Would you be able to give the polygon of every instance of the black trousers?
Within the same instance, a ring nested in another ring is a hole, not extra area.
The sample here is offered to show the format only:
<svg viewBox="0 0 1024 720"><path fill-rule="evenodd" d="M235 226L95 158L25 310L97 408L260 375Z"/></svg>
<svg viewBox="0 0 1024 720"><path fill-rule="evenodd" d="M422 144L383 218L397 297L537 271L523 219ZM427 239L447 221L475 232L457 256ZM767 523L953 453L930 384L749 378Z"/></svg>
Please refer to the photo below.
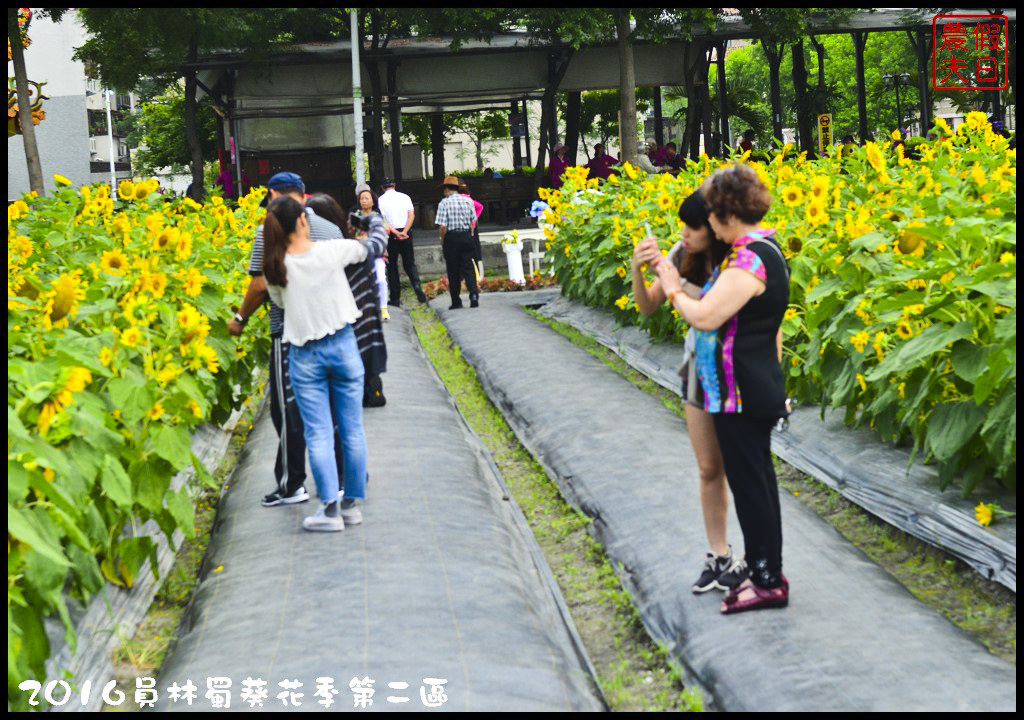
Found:
<svg viewBox="0 0 1024 720"><path fill-rule="evenodd" d="M771 432L776 422L775 418L752 417L742 414L717 413L712 416L725 467L726 474L743 534L746 558L753 582L763 588L776 588L782 584L782 530L778 487L770 450Z"/></svg>
<svg viewBox="0 0 1024 720"><path fill-rule="evenodd" d="M476 300L478 296L478 288L476 278L476 271L473 260L475 249L472 233L468 230L449 230L445 236L442 247L445 260L450 289L452 304L457 306L461 305L460 292L462 281L466 282L471 300Z"/></svg>
<svg viewBox="0 0 1024 720"><path fill-rule="evenodd" d="M394 233L389 233L388 244L387 278L389 293L389 304L396 306L400 304L400 276L398 266L398 258L400 257L405 271L413 290L420 291L421 283L419 272L415 262L412 233L410 232L409 237L404 240L399 239Z"/></svg>
<svg viewBox="0 0 1024 720"><path fill-rule="evenodd" d="M290 495L305 483L306 475L306 445L304 437L304 427L289 375L288 356L289 343L284 342L280 336L273 336L272 341L272 352L270 364L270 395L272 420L279 437L279 442L274 469L277 486L284 494ZM339 477L343 477L344 455L337 425L335 431L335 454L338 465Z"/></svg>

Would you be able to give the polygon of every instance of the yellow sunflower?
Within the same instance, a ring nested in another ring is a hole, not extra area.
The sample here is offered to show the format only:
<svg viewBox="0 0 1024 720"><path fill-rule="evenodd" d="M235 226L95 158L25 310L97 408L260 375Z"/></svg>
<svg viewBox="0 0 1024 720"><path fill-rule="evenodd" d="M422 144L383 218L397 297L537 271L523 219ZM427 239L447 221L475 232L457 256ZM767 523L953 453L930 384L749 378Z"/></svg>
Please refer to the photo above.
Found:
<svg viewBox="0 0 1024 720"><path fill-rule="evenodd" d="M135 190L134 184L129 180L122 180L118 186L118 195L123 200L129 200L134 198Z"/></svg>
<svg viewBox="0 0 1024 720"><path fill-rule="evenodd" d="M782 189L782 199L785 205L790 207L794 207L802 202L804 197L803 191L798 186L792 185Z"/></svg>
<svg viewBox="0 0 1024 720"><path fill-rule="evenodd" d="M903 340L907 340L914 336L914 331L912 326L907 320L902 320L897 323L896 332L899 337Z"/></svg>
<svg viewBox="0 0 1024 720"><path fill-rule="evenodd" d="M174 227L166 227L156 235L153 241L153 249L157 251L163 251L177 247L180 237L180 231Z"/></svg>
<svg viewBox="0 0 1024 720"><path fill-rule="evenodd" d="M806 214L806 219L812 226L817 227L828 221L828 214L824 203L816 202L812 202L807 205Z"/></svg>
<svg viewBox="0 0 1024 720"><path fill-rule="evenodd" d="M870 141L865 144L867 154L868 162L877 172L882 173L885 169L886 165L884 156L876 143Z"/></svg>
<svg viewBox="0 0 1024 720"><path fill-rule="evenodd" d="M122 331L120 338L121 344L127 347L136 347L142 341L142 337L140 329L134 325Z"/></svg>
<svg viewBox="0 0 1024 720"><path fill-rule="evenodd" d="M118 249L104 252L101 259L100 266L104 271L116 276L121 276L124 271L126 271L129 265L129 261L122 251Z"/></svg>
<svg viewBox="0 0 1024 720"><path fill-rule="evenodd" d="M78 303L85 299L85 290L80 283L82 271L77 270L69 274L60 276L53 284L52 289L47 295L48 300L44 310L43 321L48 330L54 327L68 327L68 316L76 316L78 308Z"/></svg>

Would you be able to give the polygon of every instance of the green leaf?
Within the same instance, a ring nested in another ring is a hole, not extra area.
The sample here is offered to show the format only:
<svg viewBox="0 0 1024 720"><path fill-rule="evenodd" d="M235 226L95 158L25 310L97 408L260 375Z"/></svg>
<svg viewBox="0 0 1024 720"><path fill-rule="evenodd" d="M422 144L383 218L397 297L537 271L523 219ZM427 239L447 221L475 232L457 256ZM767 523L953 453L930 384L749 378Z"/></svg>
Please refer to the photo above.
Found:
<svg viewBox="0 0 1024 720"><path fill-rule="evenodd" d="M167 508L176 521L177 525L187 536L191 536L194 531L194 524L195 516L194 509L191 497L186 486L181 488L176 492L169 493L167 499Z"/></svg>
<svg viewBox="0 0 1024 720"><path fill-rule="evenodd" d="M215 479L195 454L193 454L191 460L194 469L196 474L196 477L203 486L210 489L217 489L218 485Z"/></svg>
<svg viewBox="0 0 1024 720"><path fill-rule="evenodd" d="M164 497L170 484L171 470L163 460L155 457L150 457L138 465L132 467L132 474L135 479L134 496L137 502L144 508L154 514L160 512L164 505Z"/></svg>
<svg viewBox="0 0 1024 720"><path fill-rule="evenodd" d="M999 304L1009 306L1014 306L1016 301L1015 282L1014 278L1005 281L1001 280L994 280L970 283L965 286L970 289L984 294L992 298Z"/></svg>
<svg viewBox="0 0 1024 720"><path fill-rule="evenodd" d="M951 354L952 367L957 376L966 381L972 383L977 379L979 375L987 369L989 359L996 346L977 347L965 341L960 341L954 347Z"/></svg>
<svg viewBox="0 0 1024 720"><path fill-rule="evenodd" d="M961 496L964 500L971 494L984 477L985 473L985 461L981 458L976 458L967 465L962 474L963 487L961 489Z"/></svg>
<svg viewBox="0 0 1024 720"><path fill-rule="evenodd" d="M916 364L941 350L951 343L973 335L973 326L967 322L961 322L950 328L943 325L933 325L927 328L919 335L909 340L866 375L866 380L870 382L881 379L894 372L905 372Z"/></svg>
<svg viewBox="0 0 1024 720"><path fill-rule="evenodd" d="M59 540L54 537L51 531L43 530L39 523L44 522L35 518L32 511L15 507L9 504L8 509L8 530L9 534L28 546L37 554L60 566L67 568L70 564L60 548Z"/></svg>
<svg viewBox="0 0 1024 720"><path fill-rule="evenodd" d="M116 457L108 455L104 459L101 483L104 493L117 505L126 510L130 510L132 506L132 481Z"/></svg>
<svg viewBox="0 0 1024 720"><path fill-rule="evenodd" d="M133 369L127 369L124 377L112 379L108 386L108 390L116 407L120 409L124 420L129 423L139 422L148 412L153 407L154 401L148 388L145 377Z"/></svg>
<svg viewBox="0 0 1024 720"><path fill-rule="evenodd" d="M162 424L153 437L153 446L157 455L168 461L176 470L180 470L188 464L191 458L191 439L187 427L183 425L174 426Z"/></svg>
<svg viewBox="0 0 1024 720"><path fill-rule="evenodd" d="M985 419L985 410L970 401L958 402L960 403L938 405L932 412L929 418L927 443L930 451L938 461L945 462L951 459L980 429Z"/></svg>

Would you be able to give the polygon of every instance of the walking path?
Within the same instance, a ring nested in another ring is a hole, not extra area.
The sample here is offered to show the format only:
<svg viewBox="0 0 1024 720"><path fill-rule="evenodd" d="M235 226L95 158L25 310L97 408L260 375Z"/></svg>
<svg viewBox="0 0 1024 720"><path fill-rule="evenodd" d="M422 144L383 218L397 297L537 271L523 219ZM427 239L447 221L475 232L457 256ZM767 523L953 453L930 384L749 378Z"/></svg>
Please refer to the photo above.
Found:
<svg viewBox="0 0 1024 720"><path fill-rule="evenodd" d="M700 512L697 468L683 424L657 400L642 392L582 350L528 316L521 305L544 302L552 293L484 294L480 308L446 311L447 297L432 302L490 396L528 448L558 480L566 497L594 520L593 527L633 595L650 634L668 647L712 693L719 710L799 710L902 711L1016 710L1016 670L926 606L812 512L786 493L781 498L785 544L783 561L792 590L789 608L728 616L719 615L720 594L693 595L689 588L699 571L707 544ZM743 539L731 511L729 536L738 551Z"/></svg>
<svg viewBox="0 0 1024 720"><path fill-rule="evenodd" d="M203 710L215 706L207 694L207 678L228 677L231 682L231 709L251 707L240 695L247 678L266 680L263 710L293 709L291 697L279 682L301 681L299 710L322 710L317 678L333 679L335 709L352 709L362 694L349 688L352 678L373 680L372 710L422 709L431 703L447 710L600 710L605 707L558 590L515 503L503 500L503 486L479 441L467 428L418 343L407 314L394 308L386 330L390 369L384 377L387 406L366 411L370 480L363 524L340 533L311 533L301 530L301 519L313 511L313 503L262 509L258 500L270 489L276 437L267 411L259 417L221 504L202 579L180 635L161 671L159 710ZM192 706L170 700L163 688L189 680L199 688ZM399 705L388 700L403 696L410 701Z"/></svg>

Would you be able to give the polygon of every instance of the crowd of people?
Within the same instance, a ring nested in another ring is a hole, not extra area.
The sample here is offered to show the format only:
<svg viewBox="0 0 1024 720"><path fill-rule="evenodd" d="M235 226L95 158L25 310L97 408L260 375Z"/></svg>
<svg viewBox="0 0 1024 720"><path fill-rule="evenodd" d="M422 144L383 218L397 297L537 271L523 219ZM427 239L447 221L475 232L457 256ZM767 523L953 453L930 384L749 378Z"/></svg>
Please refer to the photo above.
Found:
<svg viewBox="0 0 1024 720"><path fill-rule="evenodd" d="M250 283L241 307L229 323L230 334L240 337L253 314L268 301L272 347L269 383L271 417L279 439L275 463L275 488L261 500L264 507L298 504L311 499L305 487L307 449L319 500L316 511L302 522L306 530L337 532L363 521L360 505L368 482L366 437L363 427L363 408L385 405L381 375L386 371L387 355L382 323L389 318L388 305L400 306L399 257L419 302L427 301L413 254L412 233L416 210L409 196L397 190L394 180L383 179L380 197L366 183L355 186L356 204L347 211L328 193L308 194L301 176L283 171L269 178L266 221L256 232L249 267ZM480 258L478 222L483 206L471 197L467 186L451 175L439 187L445 193L436 213L450 282L453 309L461 308L460 286L465 279L472 308L479 307L476 263Z"/></svg>
<svg viewBox="0 0 1024 720"><path fill-rule="evenodd" d="M770 450L770 431L788 412L781 362L781 323L788 303L789 269L773 230L760 226L772 202L768 190L749 166L741 164L715 173L678 207L683 229L680 241L665 258L653 236L640 241L634 250L632 280L638 309L647 316L667 301L689 325L681 374L688 430L698 465L702 511L709 549L692 592L727 591L721 611L727 614L788 605L789 585L782 571L782 532L778 490ZM319 498L316 511L303 520L305 530L337 532L363 521L360 508L368 482L363 407L383 404L381 377L387 361L382 324L388 303L397 305L400 297L397 265L381 268L381 259L402 257L412 288L425 301L412 251L411 229L415 214L411 201L387 178L378 198L367 184L356 187L357 204L347 213L329 194L306 195L302 178L286 171L269 178L267 219L254 238L247 295L228 328L237 336L260 305L269 300L273 350L270 371L271 415L279 437L274 488L261 502L266 507L307 502L305 459L307 448ZM475 263L480 247L474 236L481 208L458 177L447 176L440 187L444 195L436 213L453 300L449 309L461 308L460 287L465 280L472 308L480 306ZM726 522L730 489L743 536L744 554L735 553L727 539ZM671 167L675 148L648 147L659 167ZM615 165L600 147L591 163L608 171ZM649 286L644 279L645 267L657 276Z"/></svg>

